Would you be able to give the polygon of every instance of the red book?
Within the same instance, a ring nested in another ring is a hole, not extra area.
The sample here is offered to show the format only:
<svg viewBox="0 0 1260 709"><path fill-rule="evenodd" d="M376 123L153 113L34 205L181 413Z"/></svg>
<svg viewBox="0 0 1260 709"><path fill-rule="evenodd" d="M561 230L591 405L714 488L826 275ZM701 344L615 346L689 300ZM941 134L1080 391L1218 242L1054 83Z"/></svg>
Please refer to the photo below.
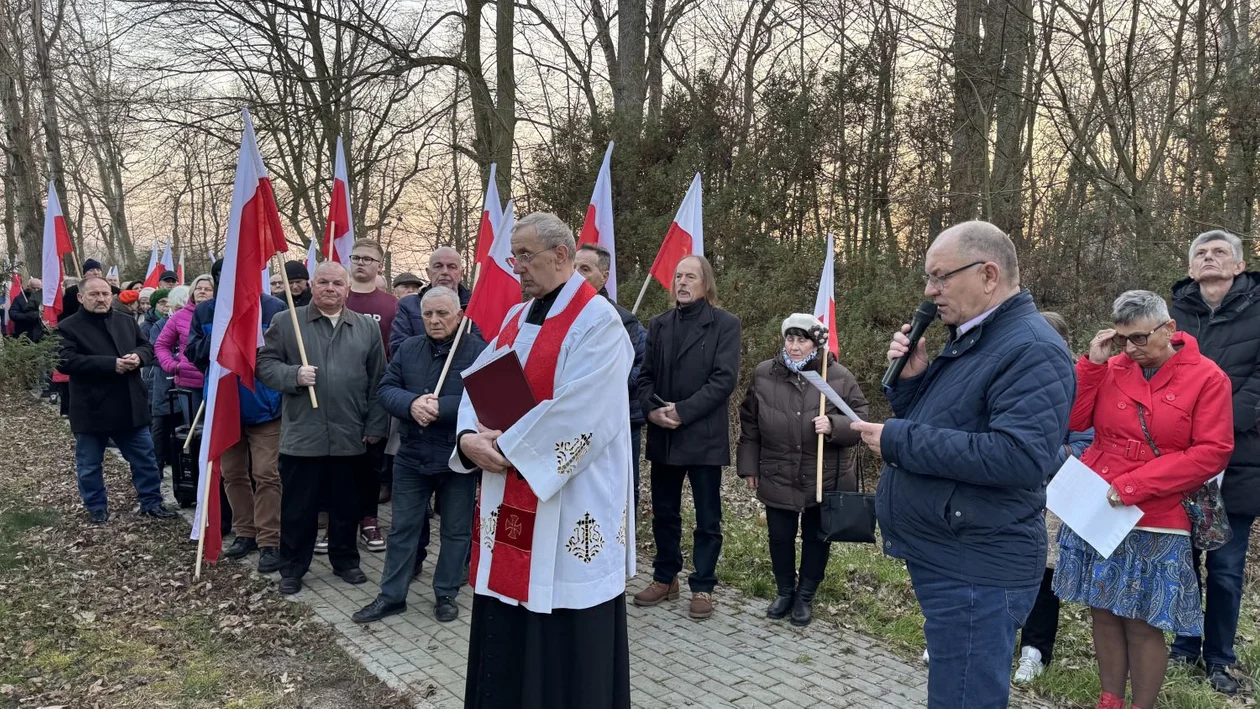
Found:
<svg viewBox="0 0 1260 709"><path fill-rule="evenodd" d="M506 431L537 404L518 357L511 347L503 347L484 363L463 373L463 385L476 412L481 425L491 430Z"/></svg>

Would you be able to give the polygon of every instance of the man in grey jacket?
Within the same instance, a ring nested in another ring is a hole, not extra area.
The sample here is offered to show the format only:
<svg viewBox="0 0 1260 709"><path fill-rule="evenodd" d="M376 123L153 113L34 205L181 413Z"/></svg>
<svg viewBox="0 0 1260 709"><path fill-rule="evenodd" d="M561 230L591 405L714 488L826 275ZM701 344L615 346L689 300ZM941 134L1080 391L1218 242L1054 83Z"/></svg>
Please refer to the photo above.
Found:
<svg viewBox="0 0 1260 709"><path fill-rule="evenodd" d="M360 568L356 542L355 473L358 467L371 464L365 444L381 441L388 433L388 416L377 400L377 388L384 370L385 352L376 321L344 308L349 291L349 276L342 265L325 261L315 270L311 304L294 309L310 364L302 366L292 317L286 311L275 316L258 356L257 375L264 385L283 393L283 406L279 465L283 488L281 511L281 593L298 593L313 556L319 510L323 504L329 513L329 559L335 574L350 584L360 584L367 580ZM319 408L312 407L307 388L314 388Z"/></svg>

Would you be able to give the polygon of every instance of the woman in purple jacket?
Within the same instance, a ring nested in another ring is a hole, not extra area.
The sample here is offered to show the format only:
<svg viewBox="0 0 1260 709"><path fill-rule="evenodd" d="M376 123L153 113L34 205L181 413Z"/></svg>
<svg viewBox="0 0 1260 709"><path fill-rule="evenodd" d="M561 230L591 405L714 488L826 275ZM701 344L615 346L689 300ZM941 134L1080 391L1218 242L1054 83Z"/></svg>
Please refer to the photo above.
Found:
<svg viewBox="0 0 1260 709"><path fill-rule="evenodd" d="M186 422L194 415L201 402L204 374L183 354L188 341L193 313L197 305L213 297L213 281L209 275L201 275L194 279L190 288L177 287L170 292L168 299L171 314L167 323L163 328L154 345L159 363L163 371L174 376L174 382L177 387L191 391L185 416Z"/></svg>

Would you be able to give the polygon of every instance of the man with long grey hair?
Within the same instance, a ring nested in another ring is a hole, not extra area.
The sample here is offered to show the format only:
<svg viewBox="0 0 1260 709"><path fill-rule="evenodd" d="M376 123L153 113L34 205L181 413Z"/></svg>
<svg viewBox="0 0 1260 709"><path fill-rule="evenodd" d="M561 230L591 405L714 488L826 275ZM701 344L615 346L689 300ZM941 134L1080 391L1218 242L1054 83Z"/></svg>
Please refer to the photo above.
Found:
<svg viewBox="0 0 1260 709"><path fill-rule="evenodd" d="M1226 545L1205 555L1195 549L1193 565L1202 585L1207 586L1203 637L1179 637L1171 650L1173 660L1204 666L1209 684L1218 691L1232 696L1242 688L1228 669L1236 663L1234 641L1238 623L1250 530L1260 512L1260 433L1257 429L1257 406L1260 402L1260 273L1246 271L1244 247L1238 236L1219 229L1199 234L1192 242L1188 253L1189 277L1173 285L1171 314L1182 330L1197 338L1201 353L1215 362L1231 378L1234 431L1234 450L1225 473L1222 492L1233 536ZM1206 556L1206 579L1199 569Z"/></svg>

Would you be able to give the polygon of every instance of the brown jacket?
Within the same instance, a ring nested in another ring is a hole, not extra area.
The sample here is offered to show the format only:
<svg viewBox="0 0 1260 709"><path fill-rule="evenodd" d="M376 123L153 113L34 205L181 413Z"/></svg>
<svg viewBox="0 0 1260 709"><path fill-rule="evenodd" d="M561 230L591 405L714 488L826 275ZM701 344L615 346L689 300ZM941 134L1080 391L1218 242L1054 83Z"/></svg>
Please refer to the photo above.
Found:
<svg viewBox="0 0 1260 709"><path fill-rule="evenodd" d="M746 397L740 408L741 433L737 453L737 472L742 477L759 477L758 498L769 507L797 510L816 505L816 479L817 435L812 421L819 413L819 392L799 375L789 370L778 356L756 366ZM856 490L855 463L852 447L860 443L860 435L848 427L849 419L828 402L826 412L832 424L832 432L824 440L824 490ZM827 380L858 415L866 418L869 403L852 374L833 359L828 366ZM820 372L822 359L817 358L806 367ZM841 474L841 486L836 487L837 471Z"/></svg>

